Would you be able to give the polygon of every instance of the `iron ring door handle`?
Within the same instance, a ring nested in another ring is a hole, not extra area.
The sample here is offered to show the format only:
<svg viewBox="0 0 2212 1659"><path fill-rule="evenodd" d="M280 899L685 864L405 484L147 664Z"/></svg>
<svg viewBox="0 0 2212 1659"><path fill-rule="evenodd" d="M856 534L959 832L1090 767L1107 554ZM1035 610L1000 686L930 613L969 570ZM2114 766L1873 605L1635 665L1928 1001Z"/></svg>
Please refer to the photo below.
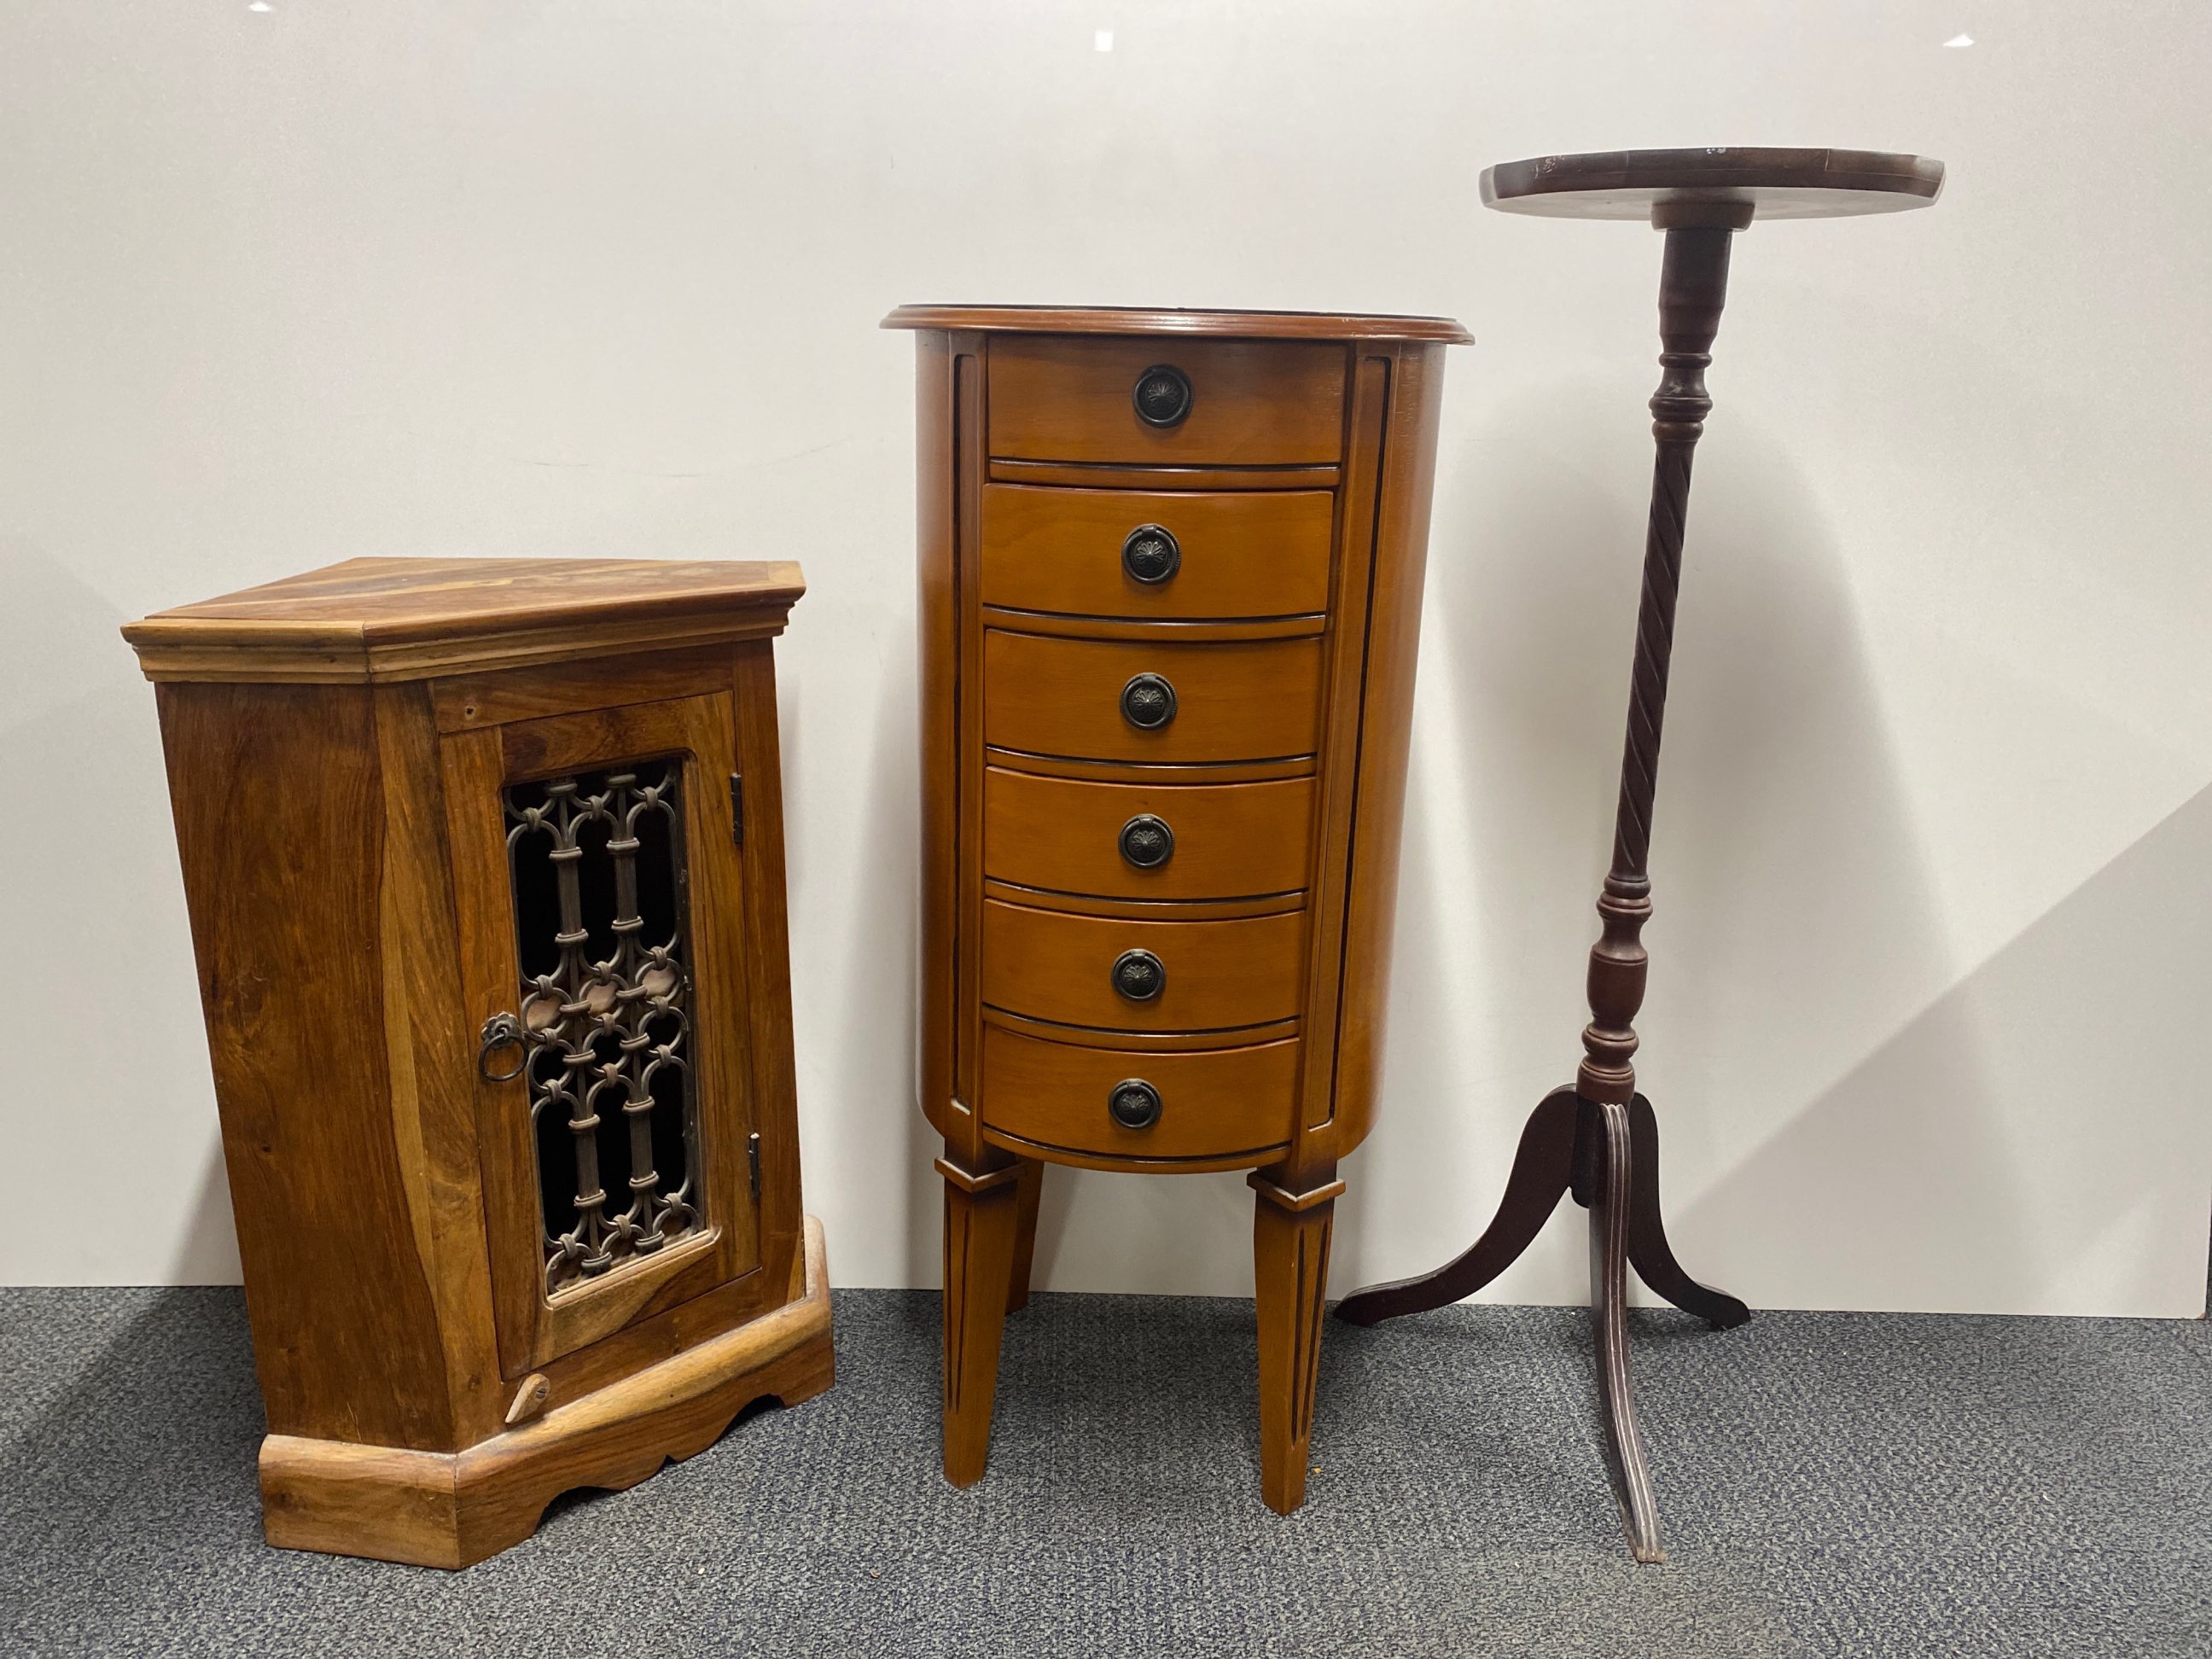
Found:
<svg viewBox="0 0 2212 1659"><path fill-rule="evenodd" d="M1118 848L1125 861L1137 869L1156 869L1166 864L1175 851L1175 838L1171 828L1164 819L1151 814L1139 814L1127 820L1118 836Z"/></svg>
<svg viewBox="0 0 2212 1659"><path fill-rule="evenodd" d="M513 1013L500 1012L486 1021L480 1032L481 1042L477 1063L480 1076L489 1082L497 1084L510 1081L521 1075L529 1062L528 1047L521 1024ZM491 1056L502 1048L513 1046L518 1050L518 1062L513 1069L497 1073L491 1069Z"/></svg>
<svg viewBox="0 0 2212 1659"><path fill-rule="evenodd" d="M1126 574L1135 581L1152 586L1164 583L1179 573L1182 555L1178 540L1169 529L1154 522L1135 526L1123 540L1121 558Z"/></svg>
<svg viewBox="0 0 2212 1659"><path fill-rule="evenodd" d="M1152 731L1161 729L1174 720L1179 703L1173 685L1161 675L1147 672L1136 675L1125 684L1119 698L1121 711L1129 724L1141 730Z"/></svg>
<svg viewBox="0 0 2212 1659"><path fill-rule="evenodd" d="M1165 363L1148 367L1139 377L1133 390L1133 404L1139 420L1154 428L1170 428L1178 426L1188 417L1194 401L1194 392L1189 378L1179 368Z"/></svg>
<svg viewBox="0 0 2212 1659"><path fill-rule="evenodd" d="M1116 1084L1109 1092L1108 1106L1110 1116L1124 1128L1133 1130L1147 1129L1158 1121L1164 1108L1161 1095L1153 1085L1141 1079L1129 1079Z"/></svg>
<svg viewBox="0 0 2212 1659"><path fill-rule="evenodd" d="M1123 951L1113 963L1109 975L1114 988L1121 996L1133 1002L1150 1002L1157 1000L1164 990L1167 977L1163 962L1149 951L1136 949Z"/></svg>

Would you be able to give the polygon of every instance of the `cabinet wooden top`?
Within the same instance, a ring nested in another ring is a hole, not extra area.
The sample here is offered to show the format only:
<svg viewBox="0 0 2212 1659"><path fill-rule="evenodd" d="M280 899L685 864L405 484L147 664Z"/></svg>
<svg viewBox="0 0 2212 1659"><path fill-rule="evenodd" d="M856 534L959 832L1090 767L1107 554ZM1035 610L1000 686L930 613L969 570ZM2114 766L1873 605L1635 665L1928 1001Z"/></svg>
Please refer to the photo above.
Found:
<svg viewBox="0 0 2212 1659"><path fill-rule="evenodd" d="M905 305L883 319L884 328L1034 333L1332 341L1370 338L1472 344L1474 337L1456 321L1449 318L1245 310L1203 310L1016 306Z"/></svg>
<svg viewBox="0 0 2212 1659"><path fill-rule="evenodd" d="M1855 216L1927 206L1941 193L1945 168L1940 161L1913 155L1827 149L1716 148L1619 151L1540 156L1487 167L1480 177L1483 203L1504 211L1554 216L1648 221L1655 207L1673 204L1734 204L1742 210L1741 223L1757 218L1798 218Z"/></svg>
<svg viewBox="0 0 2212 1659"><path fill-rule="evenodd" d="M156 614L123 627L149 679L221 682L332 683L407 680L661 647L707 644L777 634L805 586L799 566L789 562L674 562L592 559L362 558Z"/></svg>

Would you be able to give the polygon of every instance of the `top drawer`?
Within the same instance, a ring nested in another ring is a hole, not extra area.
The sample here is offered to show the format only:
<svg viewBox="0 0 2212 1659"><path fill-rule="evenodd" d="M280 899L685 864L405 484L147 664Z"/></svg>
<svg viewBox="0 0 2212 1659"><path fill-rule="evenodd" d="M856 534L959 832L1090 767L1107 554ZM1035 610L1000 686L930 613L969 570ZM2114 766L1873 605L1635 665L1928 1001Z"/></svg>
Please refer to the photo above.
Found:
<svg viewBox="0 0 2212 1659"><path fill-rule="evenodd" d="M1341 458L1346 361L1344 347L1330 343L1102 337L998 336L992 340L988 357L989 448L993 457L1013 459L1167 465L1334 464Z"/></svg>

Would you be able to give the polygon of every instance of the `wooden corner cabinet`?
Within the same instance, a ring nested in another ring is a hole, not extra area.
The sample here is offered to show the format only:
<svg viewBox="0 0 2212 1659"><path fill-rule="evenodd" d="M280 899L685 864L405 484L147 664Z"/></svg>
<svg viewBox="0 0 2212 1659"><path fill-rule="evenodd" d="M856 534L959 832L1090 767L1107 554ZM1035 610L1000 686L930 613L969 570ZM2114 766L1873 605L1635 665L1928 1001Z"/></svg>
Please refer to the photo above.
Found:
<svg viewBox="0 0 2212 1659"><path fill-rule="evenodd" d="M773 641L804 586L795 564L363 558L144 619L123 629L155 688L268 1433L259 1459L265 1534L273 1545L459 1568L527 1538L552 1497L570 1486L623 1487L708 1446L743 1406L767 1395L796 1404L832 1381L830 1295L819 1227L799 1211Z"/></svg>
<svg viewBox="0 0 2212 1659"><path fill-rule="evenodd" d="M945 1141L944 1467L961 1486L983 1474L1004 1314L1024 1303L1043 1164L1130 1171L1252 1170L1264 1500L1286 1514L1303 1501L1338 1162L1368 1133L1374 1103L1444 348L1468 337L1448 319L1257 313L906 307L885 324L918 331L924 974L920 1070L921 1107Z"/></svg>

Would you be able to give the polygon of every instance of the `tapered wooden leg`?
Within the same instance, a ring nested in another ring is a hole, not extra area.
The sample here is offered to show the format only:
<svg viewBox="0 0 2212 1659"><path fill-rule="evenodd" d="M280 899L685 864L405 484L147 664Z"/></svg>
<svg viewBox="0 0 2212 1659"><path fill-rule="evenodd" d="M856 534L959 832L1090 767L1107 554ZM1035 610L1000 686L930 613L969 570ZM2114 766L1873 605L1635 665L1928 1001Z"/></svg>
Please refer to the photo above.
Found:
<svg viewBox="0 0 2212 1659"><path fill-rule="evenodd" d="M1027 1304L1044 1168L1042 1160L1022 1159L1018 1165L1019 1174L1017 1185L1017 1215L1006 1308L1009 1314L1019 1311Z"/></svg>
<svg viewBox="0 0 2212 1659"><path fill-rule="evenodd" d="M1655 1292L1682 1310L1705 1319L1713 1329L1726 1329L1748 1322L1751 1311L1741 1299L1695 1281L1679 1266L1667 1239L1660 1203L1657 1124L1650 1102L1638 1092L1628 1107L1634 1179L1629 1207L1627 1249L1629 1261L1640 1278Z"/></svg>
<svg viewBox="0 0 2212 1659"><path fill-rule="evenodd" d="M1634 1181L1632 1145L1627 1109L1617 1103L1597 1103L1600 1167L1589 1197L1591 1308L1595 1341L1603 1446L1626 1534L1635 1559L1643 1563L1664 1560L1655 1498L1635 1417L1626 1322L1628 1223Z"/></svg>
<svg viewBox="0 0 2212 1659"><path fill-rule="evenodd" d="M1579 1105L1572 1087L1553 1091L1537 1107L1524 1127L1504 1195L1489 1226L1471 1247L1450 1262L1428 1274L1364 1288L1346 1297L1334 1310L1337 1319L1370 1327L1382 1320L1428 1310L1460 1301L1494 1279L1527 1249L1547 1220L1568 1188L1575 1152Z"/></svg>
<svg viewBox="0 0 2212 1659"><path fill-rule="evenodd" d="M971 1486L985 1473L1004 1320L1007 1304L1018 1221L1019 1168L1012 1161L978 1174L952 1161L949 1151L935 1165L945 1181L944 1231L943 1464L945 1478L956 1486Z"/></svg>
<svg viewBox="0 0 2212 1659"><path fill-rule="evenodd" d="M1345 1188L1329 1170L1307 1178L1295 1192L1276 1183L1273 1170L1256 1172L1249 1178L1258 1194L1255 1216L1255 1304L1257 1312L1262 1498L1270 1508L1285 1516L1297 1510L1304 1498L1334 1200Z"/></svg>

